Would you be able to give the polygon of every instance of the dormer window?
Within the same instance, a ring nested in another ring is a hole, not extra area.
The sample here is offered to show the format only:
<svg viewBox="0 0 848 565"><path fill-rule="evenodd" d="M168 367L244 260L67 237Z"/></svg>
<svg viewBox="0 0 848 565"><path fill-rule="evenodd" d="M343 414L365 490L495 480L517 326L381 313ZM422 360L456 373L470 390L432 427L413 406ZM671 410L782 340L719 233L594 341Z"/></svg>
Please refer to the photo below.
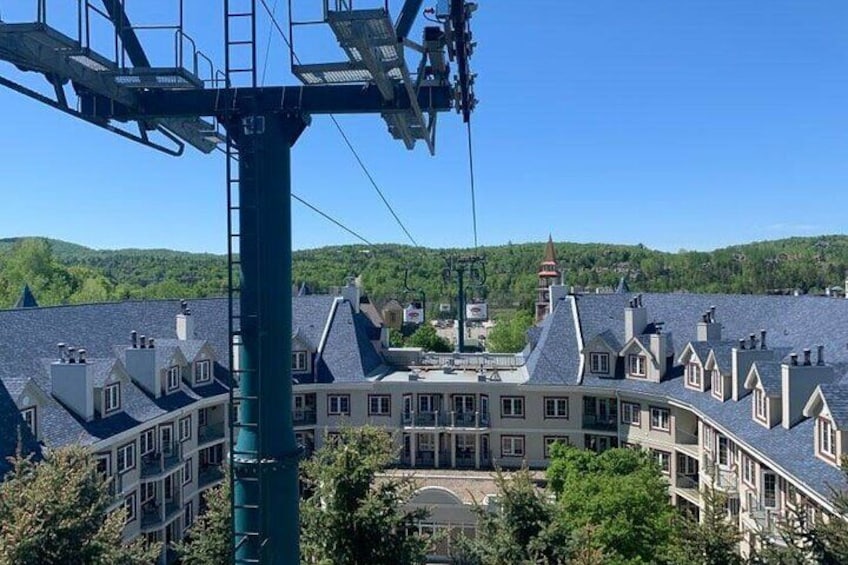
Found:
<svg viewBox="0 0 848 565"><path fill-rule="evenodd" d="M686 367L686 382L688 386L696 388L700 388L702 381L702 369L700 365L693 362L689 362Z"/></svg>
<svg viewBox="0 0 848 565"><path fill-rule="evenodd" d="M180 370L179 366L173 366L168 369L167 376L167 391L171 392L179 389L180 383Z"/></svg>
<svg viewBox="0 0 848 565"><path fill-rule="evenodd" d="M643 377L647 376L647 360L645 355L631 354L628 357L628 373L630 376Z"/></svg>
<svg viewBox="0 0 848 565"><path fill-rule="evenodd" d="M22 418L31 431L31 432L34 437L38 437L37 420L37 406L31 406L21 410L21 414Z"/></svg>
<svg viewBox="0 0 848 565"><path fill-rule="evenodd" d="M724 398L724 380L719 370L717 369L712 369L711 374L711 387L713 395L717 398L722 399Z"/></svg>
<svg viewBox="0 0 848 565"><path fill-rule="evenodd" d="M199 384L211 381L212 375L211 364L211 360L202 360L194 363L194 375L195 383Z"/></svg>
<svg viewBox="0 0 848 565"><path fill-rule="evenodd" d="M836 460L836 429L828 419L822 418L817 419L818 443L818 453L824 457L832 460Z"/></svg>
<svg viewBox="0 0 848 565"><path fill-rule="evenodd" d="M120 383L115 383L109 385L104 388L103 397L104 415L117 411L120 407L121 401Z"/></svg>
<svg viewBox="0 0 848 565"><path fill-rule="evenodd" d="M590 354L590 371L593 373L609 374L609 353L604 353L594 352Z"/></svg>
<svg viewBox="0 0 848 565"><path fill-rule="evenodd" d="M767 400L765 394L761 388L755 388L753 396L753 407L755 419L759 420L763 422L767 422Z"/></svg>
<svg viewBox="0 0 848 565"><path fill-rule="evenodd" d="M292 351L291 370L295 372L305 372L307 369L307 351Z"/></svg>

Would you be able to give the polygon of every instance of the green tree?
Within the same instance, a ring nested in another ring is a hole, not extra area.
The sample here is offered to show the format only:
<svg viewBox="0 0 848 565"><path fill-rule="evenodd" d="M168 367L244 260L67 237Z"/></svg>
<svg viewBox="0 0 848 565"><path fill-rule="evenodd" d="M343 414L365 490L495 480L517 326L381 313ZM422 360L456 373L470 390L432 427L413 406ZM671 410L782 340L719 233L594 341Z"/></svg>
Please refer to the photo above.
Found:
<svg viewBox="0 0 848 565"><path fill-rule="evenodd" d="M677 543L671 547L672 561L678 563L689 563L695 565L741 565L742 561L738 551L738 544L741 539L737 524L729 519L727 507L728 496L708 485L701 490L704 506L700 521L688 515L680 514L677 518Z"/></svg>
<svg viewBox="0 0 848 565"><path fill-rule="evenodd" d="M486 345L488 351L498 353L516 353L522 351L526 345L527 341L526 335L528 329L533 325L533 316L528 312L522 310L496 320L496 324L488 334Z"/></svg>
<svg viewBox="0 0 848 565"><path fill-rule="evenodd" d="M668 489L657 464L646 452L629 449L611 449L600 454L557 444L552 449L552 462L547 471L551 487L556 496L559 510L558 520L570 531L591 531L591 538L604 553L604 564L662 563L672 548L674 508L668 502Z"/></svg>
<svg viewBox="0 0 848 565"><path fill-rule="evenodd" d="M497 501L492 509L476 505L475 512L478 517L478 529L476 538L459 540L460 551L454 560L455 565L518 565L544 563L563 563L569 561L570 535L557 518L557 508L546 492L535 485L532 476L526 469L515 472L507 473L497 470L494 478L498 489Z"/></svg>
<svg viewBox="0 0 848 565"><path fill-rule="evenodd" d="M180 556L181 562L185 565L228 565L232 562L234 549L232 535L231 491L230 484L229 471L228 469L223 482L219 485L206 491L204 498L206 509L191 528L187 538L181 542L175 544L174 548Z"/></svg>
<svg viewBox="0 0 848 565"><path fill-rule="evenodd" d="M327 443L312 458L302 463L302 478L307 494L301 503L301 544L302 562L323 565L411 565L424 563L428 541L417 534L417 523L427 516L425 511L402 509L414 494L416 486L410 478L382 478L378 481L376 476L396 459L396 452L392 437L384 431L374 427L344 428L335 440Z"/></svg>
<svg viewBox="0 0 848 565"><path fill-rule="evenodd" d="M161 548L155 544L148 546L140 539L128 544L123 544L122 537L127 512L123 507L111 513L107 511L113 500L107 482L96 469L96 464L89 451L81 447L71 447L49 452L43 461L37 463L19 456L13 459L13 467L0 486L0 565L34 564L47 565L110 565L114 564L147 565L154 562Z"/></svg>
<svg viewBox="0 0 848 565"><path fill-rule="evenodd" d="M418 347L422 348L426 351L441 352L449 352L452 350L450 344L443 338L438 335L435 328L429 324L424 324L406 339L406 346L411 347Z"/></svg>

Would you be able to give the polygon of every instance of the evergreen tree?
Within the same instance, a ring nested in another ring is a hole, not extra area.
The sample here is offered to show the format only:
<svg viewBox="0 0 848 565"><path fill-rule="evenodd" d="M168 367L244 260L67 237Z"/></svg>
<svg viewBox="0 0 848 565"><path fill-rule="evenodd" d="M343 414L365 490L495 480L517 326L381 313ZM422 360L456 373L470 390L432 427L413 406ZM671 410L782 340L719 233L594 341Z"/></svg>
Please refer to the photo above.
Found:
<svg viewBox="0 0 848 565"><path fill-rule="evenodd" d="M741 537L736 523L730 520L727 510L727 495L707 484L701 491L704 508L699 521L688 515L680 514L677 518L677 543L671 549L672 561L676 563L689 563L695 565L741 565L742 560L739 554L738 545Z"/></svg>
<svg viewBox="0 0 848 565"><path fill-rule="evenodd" d="M175 548L183 565L228 565L232 563L234 546L232 532L231 493L229 471L228 468L223 481L220 485L206 491L204 498L206 508L189 531L188 536L184 541L175 544Z"/></svg>
<svg viewBox="0 0 848 565"><path fill-rule="evenodd" d="M410 478L377 478L377 474L397 459L392 437L384 431L374 427L344 428L335 440L327 443L310 459L302 463L302 478L307 495L301 502L301 544L302 562L323 565L411 565L424 563L428 541L417 534L417 525L426 515L426 511L402 509L414 494L415 485Z"/></svg>
<svg viewBox="0 0 848 565"><path fill-rule="evenodd" d="M0 486L0 565L38 564L43 565L110 565L114 564L147 565L154 562L161 549L157 544L148 546L140 539L125 545L122 538L127 513L123 507L111 513L107 511L113 500L107 481L97 471L95 462L89 451L81 447L71 447L49 452L43 461L37 463L19 456L13 459L13 467Z"/></svg>

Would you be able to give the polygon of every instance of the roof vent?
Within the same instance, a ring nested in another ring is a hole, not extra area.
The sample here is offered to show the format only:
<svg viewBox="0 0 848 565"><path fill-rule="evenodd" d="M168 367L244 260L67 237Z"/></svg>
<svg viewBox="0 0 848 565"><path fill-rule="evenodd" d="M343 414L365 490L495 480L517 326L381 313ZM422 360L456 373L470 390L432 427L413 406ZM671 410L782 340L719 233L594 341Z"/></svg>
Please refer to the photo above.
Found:
<svg viewBox="0 0 848 565"><path fill-rule="evenodd" d="M817 348L817 366L823 366L825 365L824 356L824 345L818 345Z"/></svg>
<svg viewBox="0 0 848 565"><path fill-rule="evenodd" d="M139 338L139 348L141 349L145 349L146 347L146 337L145 335L141 335Z"/></svg>
<svg viewBox="0 0 848 565"><path fill-rule="evenodd" d="M134 349L138 347L138 336L137 332L134 330L130 332L131 347Z"/></svg>
<svg viewBox="0 0 848 565"><path fill-rule="evenodd" d="M805 348L803 351L804 358L803 362L804 366L810 366L811 364L811 351L809 348Z"/></svg>
<svg viewBox="0 0 848 565"><path fill-rule="evenodd" d="M798 357L797 353L794 353L790 354L790 363L793 367L798 365Z"/></svg>
<svg viewBox="0 0 848 565"><path fill-rule="evenodd" d="M154 347L154 337L153 339L152 337L148 339L148 347L149 349L153 349Z"/></svg>
<svg viewBox="0 0 848 565"><path fill-rule="evenodd" d="M743 339L739 339L739 341L738 348L741 350L745 350L746 348L746 341Z"/></svg>
<svg viewBox="0 0 848 565"><path fill-rule="evenodd" d="M767 349L766 342L766 335L767 333L765 329L761 329L760 332L760 348L764 350Z"/></svg>
<svg viewBox="0 0 848 565"><path fill-rule="evenodd" d="M76 363L76 348L72 347L68 347L67 351L68 353L68 363L72 364Z"/></svg>
<svg viewBox="0 0 848 565"><path fill-rule="evenodd" d="M81 365L86 363L86 353L87 353L85 349L79 349L78 352L78 361Z"/></svg>
<svg viewBox="0 0 848 565"><path fill-rule="evenodd" d="M753 350L757 348L756 345L757 343L756 334L753 333L749 335L750 347L750 349Z"/></svg>
<svg viewBox="0 0 848 565"><path fill-rule="evenodd" d="M65 363L66 361L66 344L64 343L58 343L59 355L59 363Z"/></svg>

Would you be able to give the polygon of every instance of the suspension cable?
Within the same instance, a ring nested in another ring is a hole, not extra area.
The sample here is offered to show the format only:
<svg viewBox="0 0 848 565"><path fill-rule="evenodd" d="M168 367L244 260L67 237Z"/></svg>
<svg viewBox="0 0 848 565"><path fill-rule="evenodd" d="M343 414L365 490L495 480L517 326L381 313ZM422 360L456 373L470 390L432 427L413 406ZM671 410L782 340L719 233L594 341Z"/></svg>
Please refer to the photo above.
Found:
<svg viewBox="0 0 848 565"><path fill-rule="evenodd" d="M339 221L330 216L315 206L311 204L296 194L292 193L291 197L310 209L347 232L366 244L372 247L374 244L356 232L346 226Z"/></svg>
<svg viewBox="0 0 848 565"><path fill-rule="evenodd" d="M476 198L475 177L473 155L472 132L471 122L470 119L467 123L468 159L469 157L470 186L472 212L473 234L474 241L475 255L478 255L478 240L477 221Z"/></svg>

